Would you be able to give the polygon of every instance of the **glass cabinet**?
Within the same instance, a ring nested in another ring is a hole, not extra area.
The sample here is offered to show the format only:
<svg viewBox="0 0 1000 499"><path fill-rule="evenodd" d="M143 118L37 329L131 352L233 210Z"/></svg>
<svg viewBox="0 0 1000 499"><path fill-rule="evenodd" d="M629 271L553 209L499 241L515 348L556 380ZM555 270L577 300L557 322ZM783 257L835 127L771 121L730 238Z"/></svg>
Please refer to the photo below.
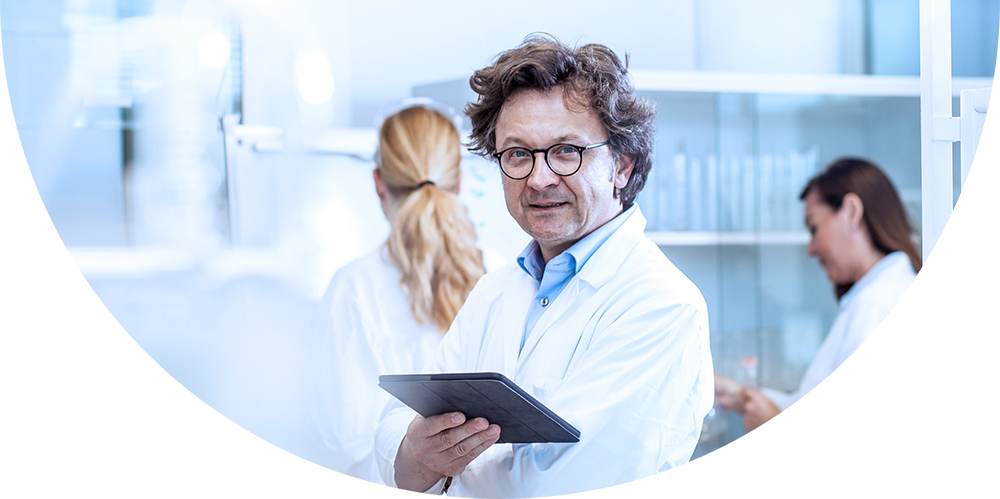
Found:
<svg viewBox="0 0 1000 499"><path fill-rule="evenodd" d="M921 206L919 78L898 76L733 74L694 72L632 71L636 92L657 105L654 167L637 201L648 221L647 234L676 265L700 288L708 304L712 353L716 371L745 384L794 391L839 311L833 289L821 267L805 253L810 237L804 226L800 193L807 181L827 164L845 155L871 159L883 168L900 193L915 227L920 227ZM695 458L745 435L740 416L719 409L708 417ZM474 96L463 79L413 87L413 95L436 98L460 110ZM953 87L956 98L962 89L990 87L990 78L955 78Z"/></svg>
<svg viewBox="0 0 1000 499"><path fill-rule="evenodd" d="M846 155L872 159L884 169L900 193L915 227L921 227L919 78L911 77L710 74L704 73L635 72L636 91L657 105L657 133L654 169L637 201L649 220L647 234L701 290L709 307L712 351L716 371L745 384L788 390L795 389L838 312L833 289L820 266L805 253L809 237L804 227L800 194L807 181L827 164ZM718 409L708 418L696 458L745 434L740 416ZM955 95L963 88L989 87L990 79L955 79Z"/></svg>

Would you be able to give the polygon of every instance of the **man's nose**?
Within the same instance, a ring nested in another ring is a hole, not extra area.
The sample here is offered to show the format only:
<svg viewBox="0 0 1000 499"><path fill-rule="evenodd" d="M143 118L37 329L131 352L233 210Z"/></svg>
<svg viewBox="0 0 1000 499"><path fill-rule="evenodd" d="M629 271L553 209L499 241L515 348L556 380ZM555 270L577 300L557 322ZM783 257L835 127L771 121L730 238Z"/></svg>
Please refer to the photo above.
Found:
<svg viewBox="0 0 1000 499"><path fill-rule="evenodd" d="M534 189L539 190L552 185L556 184L560 181L560 177L551 170L546 160L544 152L535 152L534 157L535 164L531 173L527 179L528 185Z"/></svg>

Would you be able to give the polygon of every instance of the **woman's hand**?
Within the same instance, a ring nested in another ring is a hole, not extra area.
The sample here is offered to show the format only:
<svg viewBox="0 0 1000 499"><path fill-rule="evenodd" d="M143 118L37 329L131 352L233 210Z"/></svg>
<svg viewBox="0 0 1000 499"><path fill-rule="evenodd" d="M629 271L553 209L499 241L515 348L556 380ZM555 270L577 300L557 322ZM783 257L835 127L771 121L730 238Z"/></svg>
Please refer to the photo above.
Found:
<svg viewBox="0 0 1000 499"><path fill-rule="evenodd" d="M739 413L743 413L745 404L747 399L743 386L729 378L716 374L715 377L715 399L717 404L728 410Z"/></svg>
<svg viewBox="0 0 1000 499"><path fill-rule="evenodd" d="M775 404L762 393L754 388L750 387L744 387L742 391L745 397L745 403L743 406L744 426L747 431L755 429L777 415L780 411Z"/></svg>

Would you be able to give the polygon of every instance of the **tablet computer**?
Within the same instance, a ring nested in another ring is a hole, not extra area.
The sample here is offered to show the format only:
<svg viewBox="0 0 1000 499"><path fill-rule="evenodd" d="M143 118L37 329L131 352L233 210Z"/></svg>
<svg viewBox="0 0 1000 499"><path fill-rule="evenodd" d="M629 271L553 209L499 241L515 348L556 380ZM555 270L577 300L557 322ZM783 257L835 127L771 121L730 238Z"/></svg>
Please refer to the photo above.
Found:
<svg viewBox="0 0 1000 499"><path fill-rule="evenodd" d="M520 443L575 442L579 441L580 432L500 373L449 373L445 374L421 374L383 375L379 377L379 386L423 416L428 417L450 412L463 412L468 419L484 417L492 424L496 424L502 429L498 443Z"/></svg>

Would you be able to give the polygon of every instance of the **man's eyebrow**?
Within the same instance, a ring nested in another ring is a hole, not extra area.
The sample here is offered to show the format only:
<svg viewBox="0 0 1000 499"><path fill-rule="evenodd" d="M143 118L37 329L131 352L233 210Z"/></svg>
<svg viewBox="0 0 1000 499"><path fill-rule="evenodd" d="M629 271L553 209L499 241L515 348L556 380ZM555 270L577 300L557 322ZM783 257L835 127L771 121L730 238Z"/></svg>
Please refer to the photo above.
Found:
<svg viewBox="0 0 1000 499"><path fill-rule="evenodd" d="M524 147L525 142L519 136L508 136L502 143L498 143L496 147L499 152L509 147ZM544 147L548 147L552 145L563 143L570 143L573 145L581 145L576 143L582 140L580 136L576 134L566 134L558 137L550 144L549 144Z"/></svg>
<svg viewBox="0 0 1000 499"><path fill-rule="evenodd" d="M563 135L557 138L554 144L559 143L566 143L576 141L581 141L581 136L573 134L569 134L567 135ZM576 145L578 144L573 144Z"/></svg>
<svg viewBox="0 0 1000 499"><path fill-rule="evenodd" d="M514 147L510 144L523 144L520 138L516 136L507 136L503 142L496 145L497 150L500 151L505 149L508 147Z"/></svg>

